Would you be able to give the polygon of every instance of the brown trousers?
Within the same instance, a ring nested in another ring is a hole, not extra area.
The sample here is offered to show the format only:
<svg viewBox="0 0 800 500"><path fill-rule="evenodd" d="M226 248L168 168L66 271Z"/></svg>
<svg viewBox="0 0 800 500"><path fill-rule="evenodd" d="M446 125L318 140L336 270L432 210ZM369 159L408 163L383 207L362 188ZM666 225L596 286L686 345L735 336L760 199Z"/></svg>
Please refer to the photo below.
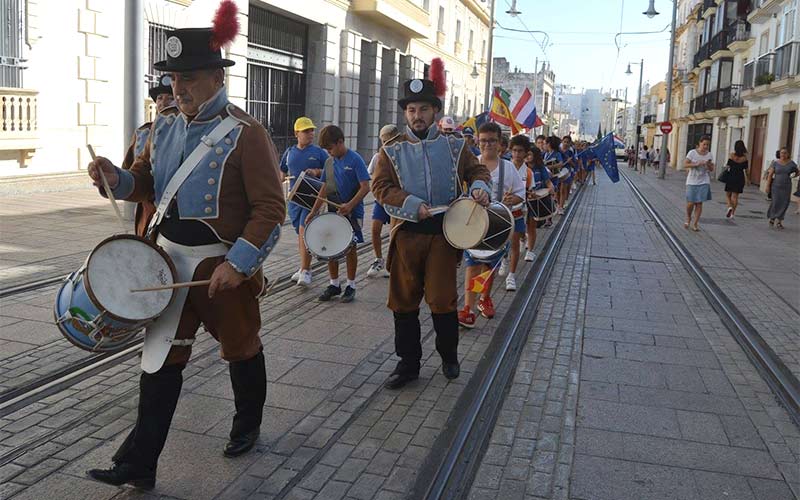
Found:
<svg viewBox="0 0 800 500"><path fill-rule="evenodd" d="M193 339L201 323L220 344L222 358L230 362L246 360L258 354L262 347L259 332L261 322L258 298L264 291L264 279L260 270L237 288L216 293L214 299L209 299L207 286L190 288L179 322L176 339ZM204 259L194 272L193 281L210 279L216 266L224 262L224 256ZM187 364L191 354L191 346L172 346L164 365Z"/></svg>
<svg viewBox="0 0 800 500"><path fill-rule="evenodd" d="M435 235L414 233L396 228L389 250L388 259L390 274L388 306L393 312L400 313L418 311L423 295L433 314L451 313L457 310L458 295L456 269L462 253L450 245L442 234Z"/></svg>

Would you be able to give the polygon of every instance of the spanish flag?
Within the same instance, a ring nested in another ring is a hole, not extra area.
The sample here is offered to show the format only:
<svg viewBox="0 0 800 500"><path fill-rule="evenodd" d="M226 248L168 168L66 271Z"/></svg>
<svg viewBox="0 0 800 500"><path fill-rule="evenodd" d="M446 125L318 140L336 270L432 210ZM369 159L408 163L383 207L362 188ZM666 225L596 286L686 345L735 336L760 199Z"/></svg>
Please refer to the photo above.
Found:
<svg viewBox="0 0 800 500"><path fill-rule="evenodd" d="M497 123L510 127L513 135L515 135L520 132L521 128L515 120L506 100L503 98L503 94L508 95L505 91L498 87L496 87L494 91L490 113L490 118Z"/></svg>
<svg viewBox="0 0 800 500"><path fill-rule="evenodd" d="M490 278L494 270L495 269L490 269L470 279L469 284L469 291L476 293L483 293L486 287L486 283Z"/></svg>

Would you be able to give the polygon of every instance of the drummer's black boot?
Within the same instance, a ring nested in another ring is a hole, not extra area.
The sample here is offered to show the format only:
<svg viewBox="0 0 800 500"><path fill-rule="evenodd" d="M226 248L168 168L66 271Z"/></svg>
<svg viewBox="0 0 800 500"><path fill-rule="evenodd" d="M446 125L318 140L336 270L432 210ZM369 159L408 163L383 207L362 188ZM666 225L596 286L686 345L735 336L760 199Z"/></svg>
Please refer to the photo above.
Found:
<svg viewBox="0 0 800 500"><path fill-rule="evenodd" d="M229 367L230 377L234 393L236 412L234 419L229 441L224 448L223 452L226 457L235 457L243 454L253 448L259 438L264 404L266 400L267 383L264 354L262 350L254 357L244 361L230 362Z"/></svg>
<svg viewBox="0 0 800 500"><path fill-rule="evenodd" d="M152 489L155 484L157 460L163 449L182 386L182 371L185 365L171 365L162 368L154 374L142 373L140 380L140 397L136 424L112 459L114 463L113 467L107 470L95 469L88 471L89 477L101 482L118 486L124 484L130 484L141 489Z"/></svg>
<svg viewBox="0 0 800 500"><path fill-rule="evenodd" d="M421 353L421 329L419 319L419 310L406 313L394 313L395 339L396 354L401 358L395 369L386 380L385 385L388 389L399 389L419 377Z"/></svg>
<svg viewBox="0 0 800 500"><path fill-rule="evenodd" d="M433 323L436 334L436 348L442 359L442 372L447 379L456 379L460 374L460 366L457 355L458 341L458 316L456 311L448 313L432 314Z"/></svg>

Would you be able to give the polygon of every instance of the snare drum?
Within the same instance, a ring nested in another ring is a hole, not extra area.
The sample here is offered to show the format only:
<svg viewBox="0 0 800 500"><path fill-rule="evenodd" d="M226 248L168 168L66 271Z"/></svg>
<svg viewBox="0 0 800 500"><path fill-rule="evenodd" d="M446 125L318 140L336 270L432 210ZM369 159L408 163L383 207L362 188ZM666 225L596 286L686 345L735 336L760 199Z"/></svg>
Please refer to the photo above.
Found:
<svg viewBox="0 0 800 500"><path fill-rule="evenodd" d="M123 348L137 333L163 313L172 300L176 290L167 290L144 293L131 293L130 289L147 288L173 284L176 280L176 270L170 257L161 249L148 240L130 235L116 235L105 240L96 246L80 269L70 274L57 293L54 308L55 322L60 331L70 342L83 349L95 352L106 352Z"/></svg>
<svg viewBox="0 0 800 500"><path fill-rule="evenodd" d="M292 189L289 193L287 199L289 202L308 210L312 209L321 190L324 183L318 179L306 174L305 170L298 177Z"/></svg>
<svg viewBox="0 0 800 500"><path fill-rule="evenodd" d="M548 189L539 189L532 192L532 197L527 201L528 209L530 217L536 221L543 221L552 218L554 214L552 198Z"/></svg>
<svg viewBox="0 0 800 500"><path fill-rule="evenodd" d="M347 218L334 212L327 212L315 217L306 225L303 238L308 251L319 259L325 261L336 260L344 256L355 243L355 235L353 227Z"/></svg>
<svg viewBox="0 0 800 500"><path fill-rule="evenodd" d="M495 251L503 247L510 238L514 228L514 218L509 208L501 203L493 202L487 207L483 207L470 198L459 198L452 203L445 214L443 224L444 236L453 247L464 250L471 249Z"/></svg>
<svg viewBox="0 0 800 500"><path fill-rule="evenodd" d="M485 264L492 265L496 264L499 258L503 256L507 250L507 245L504 245L500 250L477 250L473 249L465 251L468 253L471 260Z"/></svg>
<svg viewBox="0 0 800 500"><path fill-rule="evenodd" d="M563 167L558 173L556 176L560 179L562 180L567 178L570 174L570 169L567 167Z"/></svg>

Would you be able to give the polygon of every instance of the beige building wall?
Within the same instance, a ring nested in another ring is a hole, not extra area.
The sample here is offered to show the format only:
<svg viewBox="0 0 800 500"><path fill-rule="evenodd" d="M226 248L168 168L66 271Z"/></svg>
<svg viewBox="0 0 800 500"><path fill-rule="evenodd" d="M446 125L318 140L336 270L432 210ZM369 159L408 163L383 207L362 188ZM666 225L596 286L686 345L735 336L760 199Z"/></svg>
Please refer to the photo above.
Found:
<svg viewBox="0 0 800 500"><path fill-rule="evenodd" d="M404 79L423 76L424 68L435 56L444 59L449 84L443 112L461 120L483 108L489 16L486 3L479 0L394 0L380 3L369 0L236 0L240 10L241 32L226 54L237 63L228 70L227 83L230 100L246 109L247 102L248 18L251 4L307 24L309 31L306 59L306 114L321 126L332 122L343 127L349 146L366 155L378 148L378 130L382 124L402 121L396 102ZM24 71L24 89L1 89L2 95L34 103L30 124L36 129L12 135L0 133L0 177L75 172L84 168L88 161L85 143L93 144L98 153L120 162L129 140L123 136L124 4L123 0L28 0L26 21L28 29L27 67ZM219 0L143 0L143 46L140 53L146 73L153 73L147 62L149 23L172 27L209 26ZM143 102L141 121L145 120L147 102ZM140 79L144 91L148 87L143 74ZM478 78L469 76L477 68Z"/></svg>

